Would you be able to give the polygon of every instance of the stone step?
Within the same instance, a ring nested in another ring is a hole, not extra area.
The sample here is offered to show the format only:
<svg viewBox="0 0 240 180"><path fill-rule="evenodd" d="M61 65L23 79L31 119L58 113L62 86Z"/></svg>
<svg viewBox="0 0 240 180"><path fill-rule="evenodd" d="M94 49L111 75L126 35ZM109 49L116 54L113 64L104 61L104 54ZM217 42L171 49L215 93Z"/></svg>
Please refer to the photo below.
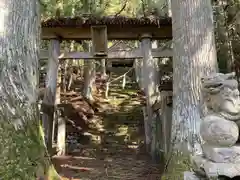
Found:
<svg viewBox="0 0 240 180"><path fill-rule="evenodd" d="M240 163L217 163L207 159L204 157L200 155L196 155L192 157L192 161L194 165L194 170L198 172L204 172L208 179L215 179L219 177L220 176L225 176L231 178L237 177L240 176L240 171L239 166L240 168Z"/></svg>
<svg viewBox="0 0 240 180"><path fill-rule="evenodd" d="M195 172L185 171L184 174L184 180L203 180L205 179L201 178L194 173Z"/></svg>
<svg viewBox="0 0 240 180"><path fill-rule="evenodd" d="M207 144L203 144L202 147L204 154L206 157L214 162L219 163L240 163L240 146L239 144L231 147L222 147L212 146Z"/></svg>

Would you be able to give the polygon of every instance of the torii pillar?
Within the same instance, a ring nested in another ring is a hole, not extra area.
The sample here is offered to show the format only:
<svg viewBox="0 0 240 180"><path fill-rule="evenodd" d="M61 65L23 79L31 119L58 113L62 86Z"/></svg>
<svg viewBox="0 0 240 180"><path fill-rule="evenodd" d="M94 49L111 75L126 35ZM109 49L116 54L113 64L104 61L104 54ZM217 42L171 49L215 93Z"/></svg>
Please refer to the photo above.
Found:
<svg viewBox="0 0 240 180"><path fill-rule="evenodd" d="M141 49L143 57L143 68L142 72L143 80L143 87L146 98L146 103L147 105L145 110L144 110L146 115L144 120L145 132L145 141L147 152L154 156L155 146L155 142L153 132L153 121L154 118L153 113L153 109L152 107L156 100L157 94L159 94L158 87L157 88L158 82L157 65L157 61L152 57L152 53L151 49L152 45L151 38L153 37L149 34L143 34L140 39L141 43Z"/></svg>

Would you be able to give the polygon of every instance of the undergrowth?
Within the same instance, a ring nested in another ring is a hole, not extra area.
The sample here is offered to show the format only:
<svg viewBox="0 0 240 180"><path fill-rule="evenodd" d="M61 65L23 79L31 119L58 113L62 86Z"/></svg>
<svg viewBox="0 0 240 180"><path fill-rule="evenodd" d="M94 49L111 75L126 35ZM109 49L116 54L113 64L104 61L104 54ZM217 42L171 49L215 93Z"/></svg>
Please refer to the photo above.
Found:
<svg viewBox="0 0 240 180"><path fill-rule="evenodd" d="M190 158L187 156L180 153L173 153L167 162L165 169L165 171L163 175L161 180L179 180L184 178L184 171L189 171L191 168Z"/></svg>
<svg viewBox="0 0 240 180"><path fill-rule="evenodd" d="M31 121L25 122L21 127L17 129L12 123L2 121L0 124L0 153L0 175L1 179L8 180L35 180L37 175L41 175L48 174L49 180L59 180L58 176L54 169L50 164L49 158L46 152L43 139L41 127L37 121Z"/></svg>

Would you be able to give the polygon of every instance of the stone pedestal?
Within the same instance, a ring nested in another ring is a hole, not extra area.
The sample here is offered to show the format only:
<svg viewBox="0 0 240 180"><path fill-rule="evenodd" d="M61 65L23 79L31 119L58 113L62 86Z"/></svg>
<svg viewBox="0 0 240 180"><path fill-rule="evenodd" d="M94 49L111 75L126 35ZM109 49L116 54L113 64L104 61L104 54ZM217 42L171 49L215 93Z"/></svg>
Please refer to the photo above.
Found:
<svg viewBox="0 0 240 180"><path fill-rule="evenodd" d="M202 147L205 157L210 160L217 163L240 163L240 145L236 145L231 147L215 147L210 145L204 144Z"/></svg>
<svg viewBox="0 0 240 180"><path fill-rule="evenodd" d="M200 178L193 172L185 171L184 174L184 180L205 180L201 178Z"/></svg>
<svg viewBox="0 0 240 180"><path fill-rule="evenodd" d="M200 130L201 142L204 142L206 144L201 144L203 154L193 156L191 160L194 171L197 175L201 175L209 179L217 179L236 178L240 177L240 145L235 145L239 139L240 117L240 100L239 96L238 83L235 77L235 73L221 74L223 73L214 73L210 75L202 78L202 87L203 101L208 109L204 114L206 115L201 119Z"/></svg>
<svg viewBox="0 0 240 180"><path fill-rule="evenodd" d="M193 157L192 160L197 168L201 170L204 170L205 173L208 178L213 178L213 177L217 178L220 176L226 176L230 178L237 177L235 176L240 176L240 163L219 163L213 162L207 159L202 157L202 156L197 155Z"/></svg>
<svg viewBox="0 0 240 180"><path fill-rule="evenodd" d="M230 121L216 115L209 115L205 117L201 123L200 128L200 134L202 138L206 143L214 146L229 147L235 145L236 141L237 142L239 135L239 129L236 123L232 121Z"/></svg>

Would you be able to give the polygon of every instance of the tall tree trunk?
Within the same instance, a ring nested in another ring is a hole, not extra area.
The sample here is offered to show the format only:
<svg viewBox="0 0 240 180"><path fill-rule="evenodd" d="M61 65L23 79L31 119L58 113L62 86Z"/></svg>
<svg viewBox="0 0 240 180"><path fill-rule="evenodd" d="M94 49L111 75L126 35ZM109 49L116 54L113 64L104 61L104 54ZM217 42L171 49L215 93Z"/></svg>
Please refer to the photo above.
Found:
<svg viewBox="0 0 240 180"><path fill-rule="evenodd" d="M143 67L143 60L141 59L135 59L134 61L134 65L135 73L136 81L138 84L139 88L143 91L144 88L143 83L143 75L142 77L143 73L142 71Z"/></svg>
<svg viewBox="0 0 240 180"><path fill-rule="evenodd" d="M144 82L143 82L144 80L143 75L144 77L143 70L143 59L135 59L134 61L134 65L136 80L138 83L138 85L141 91L144 91ZM137 43L136 44L137 48L141 49L141 43L139 42Z"/></svg>
<svg viewBox="0 0 240 180"><path fill-rule="evenodd" d="M240 59L240 42L239 38L240 38L239 33L240 21L240 10L239 12L240 6L240 1L238 0L223 0L221 1L225 1L225 7L224 9L226 14L227 24L229 39L229 45L231 48L231 62L234 62L234 67L233 69L235 70L238 82L240 81L240 63L239 65Z"/></svg>
<svg viewBox="0 0 240 180"><path fill-rule="evenodd" d="M101 59L101 77L104 78L106 77L106 60L105 59Z"/></svg>
<svg viewBox="0 0 240 180"><path fill-rule="evenodd" d="M84 88L83 93L84 97L90 100L93 100L93 98L92 94L94 90L95 76L95 61L93 60L87 60L84 62L84 66L86 64L84 71Z"/></svg>
<svg viewBox="0 0 240 180"><path fill-rule="evenodd" d="M155 8L156 6L158 10L158 14L162 16L168 16L169 12L168 5L168 0L155 0L154 2L153 0L154 6Z"/></svg>
<svg viewBox="0 0 240 180"><path fill-rule="evenodd" d="M232 47L232 43L230 38L229 29L227 23L227 12L223 9L225 9L226 4L225 0L220 0L215 3L216 7L215 13L216 15L216 30L217 48L218 46L217 51L219 66L220 71L224 73L228 72L232 72L234 67L234 57Z"/></svg>
<svg viewBox="0 0 240 180"><path fill-rule="evenodd" d="M171 17L172 17L172 11L171 4L171 0L167 0L168 10L168 16Z"/></svg>
<svg viewBox="0 0 240 180"><path fill-rule="evenodd" d="M92 92L93 92L95 80L95 61L93 60L85 60L84 63L84 83L83 96L88 99L91 100L93 100ZM84 0L83 7L83 8L84 13L92 13L95 7L95 3L94 6L91 6L93 2L92 1L88 1ZM85 42L83 42L83 47L84 51L86 51L90 52L90 47L89 43Z"/></svg>
<svg viewBox="0 0 240 180"><path fill-rule="evenodd" d="M74 65L73 61L75 60L71 59L67 61L66 64L66 70L68 67L69 71L70 72L65 72L69 74L69 79L67 85L67 90L70 90L73 80L73 63ZM70 47L70 51L74 51L74 41L72 41Z"/></svg>
<svg viewBox="0 0 240 180"><path fill-rule="evenodd" d="M69 76L69 77L67 84L67 88L65 85L66 89L64 90L70 90L73 80L73 68L74 60L72 59L68 60L65 63L65 80L67 76L68 73ZM73 51L74 51L75 47L75 41L71 41L70 46L70 52ZM73 6L71 15L74 17L75 15L75 6L74 8ZM67 71L68 68L68 72Z"/></svg>
<svg viewBox="0 0 240 180"><path fill-rule="evenodd" d="M174 52L173 67L173 124L172 139L176 141L177 145L183 145L184 147L188 147L188 151L193 152L201 151L199 144L199 130L201 118L204 111L203 104L201 101L201 78L217 71L217 65L214 32L212 6L210 0L171 0L172 9L173 47Z"/></svg>
<svg viewBox="0 0 240 180"><path fill-rule="evenodd" d="M39 115L37 103L38 73L39 50L40 44L40 5L38 0L23 0L19 1L13 0L0 0L0 61L1 65L0 72L0 97L1 101L0 106L0 147L1 155L0 170L2 179L36 179L36 177L48 178L47 176L49 172L50 162L47 154L39 119Z"/></svg>
<svg viewBox="0 0 240 180"><path fill-rule="evenodd" d="M90 100L93 100L92 92L93 92L95 80L95 61L93 60L85 60L84 63L84 86L83 93L84 97ZM85 42L83 44L83 48L84 50L89 52L90 50L89 44Z"/></svg>
<svg viewBox="0 0 240 180"><path fill-rule="evenodd" d="M62 75L61 70L61 65L59 65L58 70L57 84L56 97L55 103L58 104L60 104L61 99L60 95L61 97L60 93L61 95L61 73ZM61 0L56 0L56 6L55 4L56 10L55 16L57 17L60 17L62 12L63 12L63 1Z"/></svg>

